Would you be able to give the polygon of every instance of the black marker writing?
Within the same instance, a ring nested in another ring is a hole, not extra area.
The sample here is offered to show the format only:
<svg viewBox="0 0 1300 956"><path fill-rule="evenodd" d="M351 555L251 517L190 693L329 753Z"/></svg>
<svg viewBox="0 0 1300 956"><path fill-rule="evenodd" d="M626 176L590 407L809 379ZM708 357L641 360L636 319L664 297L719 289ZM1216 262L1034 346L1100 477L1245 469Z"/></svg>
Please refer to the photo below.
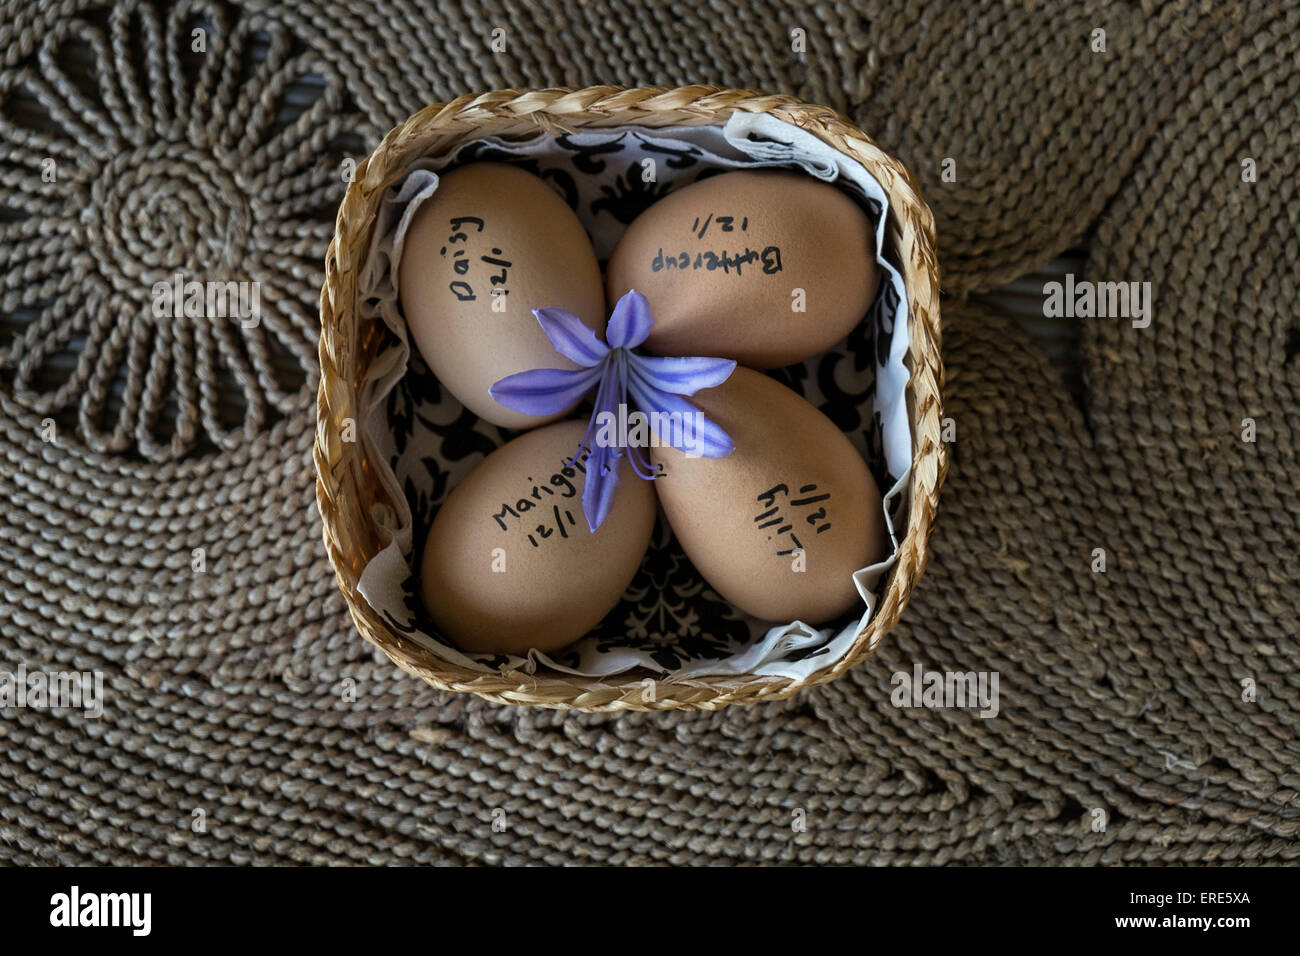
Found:
<svg viewBox="0 0 1300 956"><path fill-rule="evenodd" d="M794 522L799 516L814 529L814 534L821 534L831 528L828 511L825 505L812 509L813 505L829 501L830 493L816 494L817 484L806 484L799 488L800 498L791 498L789 487L782 482L756 496L756 501L766 509L754 516L753 521L758 530L768 531L767 540L775 540L785 535L792 546L775 552L779 556L789 555L804 548L794 530ZM811 509L808 514L800 516L792 509ZM794 518L786 518L787 509L794 514ZM786 499L779 503L780 498Z"/></svg>
<svg viewBox="0 0 1300 956"><path fill-rule="evenodd" d="M531 484L531 490L512 504L503 501L500 510L490 515L501 531L509 531L511 527L508 519L517 519L540 506L548 499L572 499L578 496L578 488L573 479L580 473L585 475L585 463L590 453L585 450L570 466L567 459L561 460L561 467L541 483L529 475L526 480ZM569 537L561 519L561 511L558 504L553 506L558 528L547 530L547 524L539 525L534 531L542 538L550 537L557 529L562 537ZM576 523L567 508L562 514L568 516L568 525ZM531 533L528 538L535 548L539 544Z"/></svg>

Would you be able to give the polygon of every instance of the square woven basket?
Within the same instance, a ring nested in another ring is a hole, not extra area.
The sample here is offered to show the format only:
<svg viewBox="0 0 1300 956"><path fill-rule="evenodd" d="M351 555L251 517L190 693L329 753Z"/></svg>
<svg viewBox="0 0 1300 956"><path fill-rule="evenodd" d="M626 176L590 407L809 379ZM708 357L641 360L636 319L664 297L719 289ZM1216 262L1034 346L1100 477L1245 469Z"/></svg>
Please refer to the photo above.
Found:
<svg viewBox="0 0 1300 956"><path fill-rule="evenodd" d="M732 703L782 699L807 686L836 678L869 653L897 621L925 567L940 487L947 467L947 446L940 440L943 370L940 352L939 281L932 216L908 171L851 123L833 111L786 96L705 86L630 89L606 86L581 89L505 90L467 96L427 107L390 132L357 169L338 212L335 236L327 253L321 303L320 376L316 441L317 498L328 556L359 632L404 670L443 690L474 693L497 702L586 710L712 709ZM645 671L586 678L544 669L530 675L519 671L484 673L448 663L389 627L357 590L363 568L386 543L370 518L374 505L388 503L360 442L342 440L347 426L359 420L358 389L385 333L381 324L361 319L358 308L358 278L370 243L382 194L416 159L446 153L467 141L489 136L514 136L544 130L560 133L599 127L721 125L736 111L767 113L807 131L865 166L890 196L886 236L891 261L903 274L909 304L908 409L912 433L912 458L904 532L878 607L843 658L803 680L743 675L656 681L654 695L645 694Z"/></svg>

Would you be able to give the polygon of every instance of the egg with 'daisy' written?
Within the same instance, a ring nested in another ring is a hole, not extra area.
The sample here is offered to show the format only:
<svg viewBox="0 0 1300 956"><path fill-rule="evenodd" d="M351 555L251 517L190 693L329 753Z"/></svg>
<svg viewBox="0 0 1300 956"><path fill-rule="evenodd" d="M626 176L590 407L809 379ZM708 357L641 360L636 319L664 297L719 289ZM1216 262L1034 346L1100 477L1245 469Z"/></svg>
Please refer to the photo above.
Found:
<svg viewBox="0 0 1300 956"><path fill-rule="evenodd" d="M442 634L468 652L523 654L532 649L547 652L567 645L592 629L617 603L638 570L657 517L652 483L635 478L625 458L616 462L620 482L606 518L592 533L581 509L587 471L584 457L572 462L586 431L586 422L566 421L531 430L493 452L453 489L435 517L426 542L420 574L423 603Z"/></svg>
<svg viewBox="0 0 1300 956"><path fill-rule="evenodd" d="M603 287L596 257L581 222L556 192L531 173L505 164L472 163L441 174L436 191L418 207L406 235L398 269L399 298L413 342L440 383L470 411L495 425L516 429L536 426L564 415L530 416L503 407L489 395L489 386L507 375L537 367L577 368L573 363L556 353L531 313L534 308L559 308L575 314L601 337L605 318Z"/></svg>
<svg viewBox="0 0 1300 956"><path fill-rule="evenodd" d="M736 448L724 458L691 457L665 444L650 449L653 462L662 466L662 474L653 482L676 539L704 578L722 597L746 613L766 621L823 624L862 604L853 573L887 557L888 543L880 492L862 457L836 425L796 393L763 374L740 366L723 385L697 392L692 399L699 409L732 437Z"/></svg>
<svg viewBox="0 0 1300 956"><path fill-rule="evenodd" d="M874 253L874 226L862 208L843 190L802 173L768 170L731 172L710 177L675 191L652 205L629 225L609 261L605 278L610 303L634 288L647 298L656 323L644 347L655 353L668 356L707 355L733 359L750 368L766 369L793 364L830 349L867 315L881 283Z"/></svg>

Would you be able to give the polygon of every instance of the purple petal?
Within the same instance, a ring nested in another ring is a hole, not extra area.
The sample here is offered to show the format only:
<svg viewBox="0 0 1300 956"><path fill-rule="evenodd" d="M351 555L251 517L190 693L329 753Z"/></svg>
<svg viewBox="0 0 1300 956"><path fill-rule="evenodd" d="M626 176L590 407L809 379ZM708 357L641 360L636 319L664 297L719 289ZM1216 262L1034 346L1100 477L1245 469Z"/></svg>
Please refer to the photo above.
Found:
<svg viewBox="0 0 1300 956"><path fill-rule="evenodd" d="M532 369L502 378L489 388L490 395L501 405L524 414L542 416L556 414L569 408L581 399L600 378L601 368L571 370L561 369Z"/></svg>
<svg viewBox="0 0 1300 956"><path fill-rule="evenodd" d="M613 499L619 483L618 467L619 463L618 458L614 456L614 449L602 446L592 448L591 454L586 463L586 474L582 500L583 510L592 534L602 524L612 507Z"/></svg>
<svg viewBox="0 0 1300 956"><path fill-rule="evenodd" d="M662 391L683 395L692 395L700 389L714 387L723 383L733 372L737 363L732 360L702 357L675 357L661 358L631 354L628 361L640 372L642 380L650 386Z"/></svg>
<svg viewBox="0 0 1300 956"><path fill-rule="evenodd" d="M679 449L701 457L720 458L734 451L734 442L721 427L711 421L690 402L676 395L655 389L646 383L635 365L630 368L628 387L639 409L651 419L653 431L654 413L676 415L680 427L669 428L667 434L659 433L655 436L661 442L666 442ZM689 419L694 433L688 439L685 424Z"/></svg>
<svg viewBox="0 0 1300 956"><path fill-rule="evenodd" d="M653 321L649 305L644 296L634 290L630 290L616 303L606 329L606 337L610 348L633 348L642 344L650 332Z"/></svg>
<svg viewBox="0 0 1300 956"><path fill-rule="evenodd" d="M580 443L579 451L588 446L596 426L597 419L602 411L612 410L612 405L615 400L622 401L622 388L617 385L619 364L617 360L620 353L616 353L613 361L603 362L597 370L599 374L599 382L588 424Z"/></svg>
<svg viewBox="0 0 1300 956"><path fill-rule="evenodd" d="M532 311L556 351L581 366L589 368L598 364L605 356L609 350L592 329L574 314L558 308L539 308Z"/></svg>
<svg viewBox="0 0 1300 956"><path fill-rule="evenodd" d="M634 474L640 479L651 480L659 476L662 466L651 463L644 447L628 444L625 447L629 464ZM628 395L628 385L631 375L631 365L636 357L634 353L622 349L618 354L621 360L618 364L618 386L622 401L626 404Z"/></svg>

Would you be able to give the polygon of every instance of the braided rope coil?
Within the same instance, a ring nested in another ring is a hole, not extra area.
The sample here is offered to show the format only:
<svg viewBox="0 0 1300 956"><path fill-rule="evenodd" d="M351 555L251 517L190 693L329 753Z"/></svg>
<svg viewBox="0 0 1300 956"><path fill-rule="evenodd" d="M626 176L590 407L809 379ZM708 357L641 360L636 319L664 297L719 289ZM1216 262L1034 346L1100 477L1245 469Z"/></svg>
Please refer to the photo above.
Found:
<svg viewBox="0 0 1300 956"><path fill-rule="evenodd" d="M335 234L327 252L321 301L320 374L314 456L317 473L316 491L327 553L358 632L405 671L447 691L473 693L492 701L588 711L683 709L715 709L733 703L783 699L807 686L835 679L872 652L901 615L924 569L940 490L948 462L947 446L940 439L944 376L940 350L939 276L932 216L908 171L841 115L790 96L706 86L627 88L599 85L583 89L497 90L428 106L391 131L357 169L337 214ZM363 568L383 545L368 517L384 496L360 443L343 441L345 427L358 419L358 390L382 332L359 319L357 281L382 193L419 157L443 153L472 138L519 135L540 128L555 131L628 125L646 126L721 124L735 111L766 113L806 130L861 163L891 197L886 239L905 280L909 302L908 409L914 438L905 533L878 609L841 660L801 681L784 678L725 676L657 682L654 700L645 699L642 676L630 673L599 678L582 678L554 672L485 674L445 662L391 629L360 595L357 585Z"/></svg>

